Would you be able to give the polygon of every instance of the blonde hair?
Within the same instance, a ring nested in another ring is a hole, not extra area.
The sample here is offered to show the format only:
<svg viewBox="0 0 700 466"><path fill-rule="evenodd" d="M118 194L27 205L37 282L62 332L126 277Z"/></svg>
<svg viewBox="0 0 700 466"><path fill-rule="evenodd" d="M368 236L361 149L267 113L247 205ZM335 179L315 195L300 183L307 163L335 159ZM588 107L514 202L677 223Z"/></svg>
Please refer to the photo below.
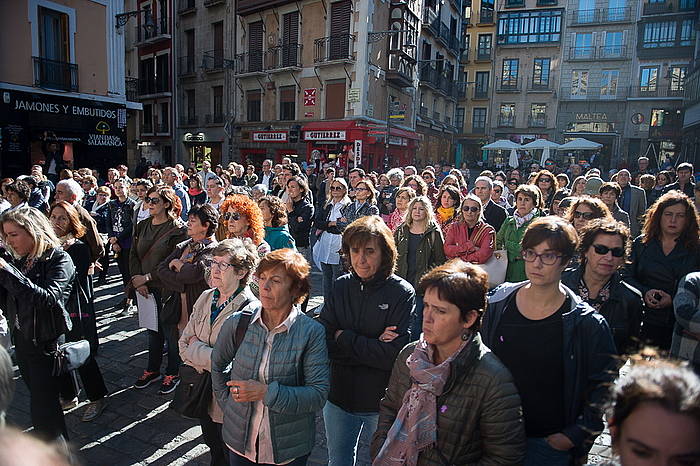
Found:
<svg viewBox="0 0 700 466"><path fill-rule="evenodd" d="M15 258L19 259L22 257L6 242L6 235L4 231L4 224L8 222L13 222L26 231L33 238L34 246L28 257L33 258L39 258L45 254L49 249L60 248L60 242L54 231L52 226L48 219L43 213L36 209L29 207L17 209L4 213L0 218L0 234L5 243L5 247L10 251Z"/></svg>
<svg viewBox="0 0 700 466"><path fill-rule="evenodd" d="M427 227L434 226L438 226L437 221L433 209L431 201L425 196L417 196L411 200L407 208L406 217L404 223L410 228L413 223L413 219L411 213L413 206L417 203L421 203L424 207L427 215L426 224Z"/></svg>

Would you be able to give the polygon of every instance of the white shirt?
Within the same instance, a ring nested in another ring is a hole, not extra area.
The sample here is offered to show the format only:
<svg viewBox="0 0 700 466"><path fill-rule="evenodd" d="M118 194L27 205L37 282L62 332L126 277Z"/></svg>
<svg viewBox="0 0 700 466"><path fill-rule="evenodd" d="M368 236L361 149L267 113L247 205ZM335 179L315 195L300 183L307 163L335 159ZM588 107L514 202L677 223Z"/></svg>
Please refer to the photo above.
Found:
<svg viewBox="0 0 700 466"><path fill-rule="evenodd" d="M318 249L318 262L335 265L340 264L340 256L339 252L342 246L342 235L338 234L334 234L327 231L324 231L316 244ZM341 211L345 204L341 202L333 203L333 206L328 221L336 221L342 217Z"/></svg>

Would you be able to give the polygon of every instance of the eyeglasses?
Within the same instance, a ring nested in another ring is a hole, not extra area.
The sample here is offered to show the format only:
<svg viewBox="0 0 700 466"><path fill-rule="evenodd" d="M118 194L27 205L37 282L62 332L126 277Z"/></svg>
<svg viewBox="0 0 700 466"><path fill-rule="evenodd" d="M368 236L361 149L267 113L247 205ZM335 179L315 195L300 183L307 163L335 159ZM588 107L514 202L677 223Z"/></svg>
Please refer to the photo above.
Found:
<svg viewBox="0 0 700 466"><path fill-rule="evenodd" d="M554 265L562 256L555 253L549 252L538 254L531 249L527 249L522 251L521 255L523 259L528 262L534 262L539 257L543 265Z"/></svg>
<svg viewBox="0 0 700 466"><path fill-rule="evenodd" d="M212 268L217 268L222 271L228 271L230 268L235 267L235 264L228 263L216 261L217 260L205 260L204 262L205 266Z"/></svg>
<svg viewBox="0 0 700 466"><path fill-rule="evenodd" d="M161 199L158 197L146 197L144 200L145 203L157 205L161 202Z"/></svg>
<svg viewBox="0 0 700 466"><path fill-rule="evenodd" d="M479 212L480 208L475 206L465 206L462 210L465 212L469 211L470 212L474 213Z"/></svg>
<svg viewBox="0 0 700 466"><path fill-rule="evenodd" d="M333 191L339 191L344 190L344 187L342 186L331 186L330 190L331 189Z"/></svg>
<svg viewBox="0 0 700 466"><path fill-rule="evenodd" d="M586 220L590 220L593 218L594 214L593 212L589 212L575 211L573 215L574 219L582 218Z"/></svg>
<svg viewBox="0 0 700 466"><path fill-rule="evenodd" d="M356 187L355 190L358 191L369 191L369 189L365 187Z"/></svg>
<svg viewBox="0 0 700 466"><path fill-rule="evenodd" d="M241 214L237 212L227 212L223 214L223 217L226 222L227 221L231 220L236 221L240 220L241 216Z"/></svg>
<svg viewBox="0 0 700 466"><path fill-rule="evenodd" d="M546 178L540 178L539 182L551 183L552 181L552 179Z"/></svg>
<svg viewBox="0 0 700 466"><path fill-rule="evenodd" d="M493 191L498 194L501 194L502 192L502 190L498 189L494 189Z"/></svg>
<svg viewBox="0 0 700 466"><path fill-rule="evenodd" d="M599 255L607 255L608 252L611 252L613 257L619 258L624 256L624 248L620 247L616 247L610 248L604 245L597 244L593 244L594 251Z"/></svg>

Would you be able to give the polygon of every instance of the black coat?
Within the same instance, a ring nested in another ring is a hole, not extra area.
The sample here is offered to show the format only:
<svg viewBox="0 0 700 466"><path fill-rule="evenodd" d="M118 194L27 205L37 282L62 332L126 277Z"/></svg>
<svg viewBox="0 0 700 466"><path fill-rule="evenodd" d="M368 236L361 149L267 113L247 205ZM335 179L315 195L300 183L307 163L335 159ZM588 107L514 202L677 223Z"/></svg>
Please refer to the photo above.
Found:
<svg viewBox="0 0 700 466"><path fill-rule="evenodd" d="M319 318L326 330L326 338L331 366L331 385L328 400L348 412L378 413L380 400L384 395L395 360L400 351L409 341L409 324L415 305L415 293L410 284L396 275L363 282L353 273L340 276L334 283L333 291L329 300L324 306ZM395 332L400 335L391 342L382 342L378 339L387 326L397 326ZM334 333L338 330L343 330L337 339Z"/></svg>
<svg viewBox="0 0 700 466"><path fill-rule="evenodd" d="M19 328L25 340L34 342L35 346L51 345L71 328L71 322L66 307L74 285L75 275L75 268L69 254L59 249L49 249L32 266L24 275L21 270L25 260L8 261L8 269L0 268L0 300L2 307L7 313L7 319L13 332L18 331L13 324L18 319Z"/></svg>
<svg viewBox="0 0 700 466"><path fill-rule="evenodd" d="M630 351L634 351L639 335L644 309L641 292L624 281L617 271L611 278L609 299L601 307L600 312L609 324L619 354L629 354ZM562 276L561 282L576 293L585 270L584 265L577 268L566 270Z"/></svg>
<svg viewBox="0 0 700 466"><path fill-rule="evenodd" d="M301 200L293 202L293 210L288 213L288 226L290 233L294 239L297 247L308 247L310 238L309 238L314 212L314 207L304 196ZM300 217L302 220L298 221Z"/></svg>
<svg viewBox="0 0 700 466"><path fill-rule="evenodd" d="M484 218L486 222L490 225L498 232L508 215L504 208L496 204L490 199L484 208Z"/></svg>

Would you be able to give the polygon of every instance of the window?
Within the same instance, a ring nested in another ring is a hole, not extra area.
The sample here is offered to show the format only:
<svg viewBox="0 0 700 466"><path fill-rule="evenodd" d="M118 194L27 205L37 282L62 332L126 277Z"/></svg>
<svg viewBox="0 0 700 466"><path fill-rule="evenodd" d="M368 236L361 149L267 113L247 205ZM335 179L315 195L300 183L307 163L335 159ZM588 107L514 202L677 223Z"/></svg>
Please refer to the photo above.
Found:
<svg viewBox="0 0 700 466"><path fill-rule="evenodd" d="M212 89L213 118L213 121L218 123L223 122L223 86L213 86Z"/></svg>
<svg viewBox="0 0 700 466"><path fill-rule="evenodd" d="M196 117L196 93L194 89L186 90L186 103L187 115L188 123L193 121Z"/></svg>
<svg viewBox="0 0 700 466"><path fill-rule="evenodd" d="M184 32L184 42L185 56L183 60L181 57L180 70L180 74L184 74L193 73L195 69L194 67L195 51L195 29L189 29Z"/></svg>
<svg viewBox="0 0 700 466"><path fill-rule="evenodd" d="M590 23L595 21L595 13L596 13L594 0L579 0L578 5L578 9L576 19L576 23L581 24Z"/></svg>
<svg viewBox="0 0 700 466"><path fill-rule="evenodd" d="M475 98L486 98L488 95L490 72L486 71L479 71L481 72L476 72Z"/></svg>
<svg viewBox="0 0 700 466"><path fill-rule="evenodd" d="M602 50L601 57L599 58L614 58L623 56L623 38L624 34L622 31L618 31L614 32L609 31L605 33L605 44Z"/></svg>
<svg viewBox="0 0 700 466"><path fill-rule="evenodd" d="M480 34L478 37L477 59L482 60L487 60L491 59L492 45L492 34Z"/></svg>
<svg viewBox="0 0 700 466"><path fill-rule="evenodd" d="M673 21L668 21L666 22L662 22L648 23L644 24L643 43L643 48L672 47L675 45L676 31L677 22Z"/></svg>
<svg viewBox="0 0 700 466"><path fill-rule="evenodd" d="M546 127L546 112L547 104L532 103L531 105L529 118L528 125L530 127Z"/></svg>
<svg viewBox="0 0 700 466"><path fill-rule="evenodd" d="M247 121L252 122L261 121L261 110L262 92L259 90L251 90L246 92L247 112Z"/></svg>
<svg viewBox="0 0 700 466"><path fill-rule="evenodd" d="M487 114L487 108L474 108L472 118L472 133L482 134L485 133L486 128Z"/></svg>
<svg viewBox="0 0 700 466"><path fill-rule="evenodd" d="M264 30L262 21L258 21L249 24L248 31L248 67L241 72L249 72L262 71L263 49L263 44Z"/></svg>
<svg viewBox="0 0 700 466"><path fill-rule="evenodd" d="M159 133L165 133L165 134L169 133L169 104L166 102L159 104L159 123L156 132Z"/></svg>
<svg viewBox="0 0 700 466"><path fill-rule="evenodd" d="M696 0L681 0L679 6L680 10L691 10L696 8Z"/></svg>
<svg viewBox="0 0 700 466"><path fill-rule="evenodd" d="M142 121L142 132L152 134L153 132L153 108L151 104L143 104Z"/></svg>
<svg viewBox="0 0 700 466"><path fill-rule="evenodd" d="M695 41L696 34L695 23L694 19L687 19L682 21L681 25L681 29L680 46L691 46Z"/></svg>
<svg viewBox="0 0 700 466"><path fill-rule="evenodd" d="M587 95L588 80L589 72L585 70L572 70L571 98L585 99Z"/></svg>
<svg viewBox="0 0 700 466"><path fill-rule="evenodd" d="M347 99L346 94L346 81L343 79L339 80L326 82L325 87L325 117L328 119L340 119L345 117L345 103Z"/></svg>
<svg viewBox="0 0 700 466"><path fill-rule="evenodd" d="M166 54L156 56L156 92L169 92L169 56L170 55Z"/></svg>
<svg viewBox="0 0 700 466"><path fill-rule="evenodd" d="M479 22L482 24L489 24L493 23L494 15L494 0L482 0L480 9Z"/></svg>
<svg viewBox="0 0 700 466"><path fill-rule="evenodd" d="M506 7L516 7L523 6L524 4L524 0L506 0Z"/></svg>
<svg viewBox="0 0 700 466"><path fill-rule="evenodd" d="M219 21L212 24L212 31L213 41L212 45L213 51L214 68L219 69L223 68L224 60L224 25L223 21Z"/></svg>
<svg viewBox="0 0 700 466"><path fill-rule="evenodd" d="M456 109L455 122L455 126L459 129L460 133L464 131L465 109L465 108L463 107L459 107Z"/></svg>
<svg viewBox="0 0 700 466"><path fill-rule="evenodd" d="M280 120L294 120L296 116L295 110L296 94L296 86L286 86L280 88Z"/></svg>
<svg viewBox="0 0 700 466"><path fill-rule="evenodd" d="M682 95L682 91L684 90L688 66L669 66L670 90Z"/></svg>
<svg viewBox="0 0 700 466"><path fill-rule="evenodd" d="M550 42L559 42L561 38L561 30L562 10L540 10L538 11L508 12L499 14L498 25L498 44L552 43Z"/></svg>
<svg viewBox="0 0 700 466"><path fill-rule="evenodd" d="M617 97L617 91L619 76L619 70L602 70L601 81L600 97L603 99L608 99Z"/></svg>
<svg viewBox="0 0 700 466"><path fill-rule="evenodd" d="M288 13L283 16L282 41L282 67L296 66L299 64L298 55L299 50L298 46L299 38L299 11Z"/></svg>
<svg viewBox="0 0 700 466"><path fill-rule="evenodd" d="M657 89L658 79L658 67L642 67L640 70L640 93L655 93Z"/></svg>
<svg viewBox="0 0 700 466"><path fill-rule="evenodd" d="M499 115L498 126L503 127L515 127L515 103L501 103L499 111Z"/></svg>
<svg viewBox="0 0 700 466"><path fill-rule="evenodd" d="M627 15L626 0L609 0L608 5L607 17L608 21L622 21L626 19Z"/></svg>
<svg viewBox="0 0 700 466"><path fill-rule="evenodd" d="M550 70L551 58L535 58L533 64L533 88L549 88Z"/></svg>
<svg viewBox="0 0 700 466"><path fill-rule="evenodd" d="M351 0L342 0L337 2L331 3L331 10L330 33L329 42L327 46L329 48L328 57L331 60L352 58L352 52L350 36L352 17L352 4Z"/></svg>
<svg viewBox="0 0 700 466"><path fill-rule="evenodd" d="M518 84L518 77L519 59L504 59L502 64L501 87L506 89L509 88L516 89Z"/></svg>
<svg viewBox="0 0 700 466"><path fill-rule="evenodd" d="M575 33L575 46L572 51L571 58L574 59L589 59L593 57L593 49L592 45L593 41L593 33L589 32L583 33Z"/></svg>
<svg viewBox="0 0 700 466"><path fill-rule="evenodd" d="M665 109L652 109L651 111L650 126L655 127L660 127L664 126L665 114Z"/></svg>
<svg viewBox="0 0 700 466"><path fill-rule="evenodd" d="M39 49L40 57L45 59L62 62L68 62L70 55L70 41L68 27L68 15L57 11L42 7L39 7Z"/></svg>

